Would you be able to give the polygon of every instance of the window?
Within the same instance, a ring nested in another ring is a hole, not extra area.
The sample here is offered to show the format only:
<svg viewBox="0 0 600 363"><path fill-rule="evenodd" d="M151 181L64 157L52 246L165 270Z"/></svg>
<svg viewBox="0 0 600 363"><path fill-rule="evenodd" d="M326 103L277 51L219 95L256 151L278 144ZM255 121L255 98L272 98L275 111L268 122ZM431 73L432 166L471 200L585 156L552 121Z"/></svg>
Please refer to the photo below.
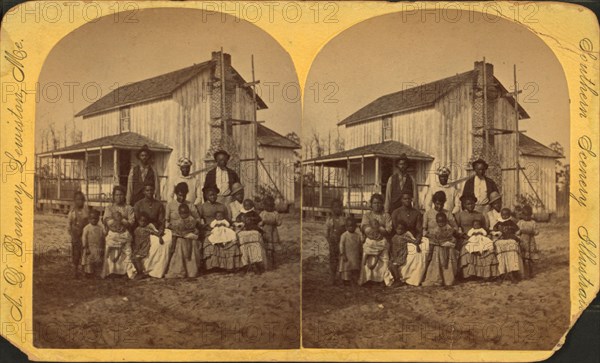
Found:
<svg viewBox="0 0 600 363"><path fill-rule="evenodd" d="M120 109L120 131L121 133L130 131L130 109L129 107L125 107Z"/></svg>
<svg viewBox="0 0 600 363"><path fill-rule="evenodd" d="M392 117L390 116L386 116L383 118L382 125L382 134L383 140L381 141L387 141L392 140Z"/></svg>

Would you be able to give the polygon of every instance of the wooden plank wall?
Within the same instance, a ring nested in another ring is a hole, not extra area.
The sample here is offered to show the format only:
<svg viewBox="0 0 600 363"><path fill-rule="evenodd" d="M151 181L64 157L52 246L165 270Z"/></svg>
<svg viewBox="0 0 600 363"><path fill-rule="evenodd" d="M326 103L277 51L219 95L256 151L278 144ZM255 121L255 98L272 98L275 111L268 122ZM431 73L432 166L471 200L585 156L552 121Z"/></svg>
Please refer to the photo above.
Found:
<svg viewBox="0 0 600 363"><path fill-rule="evenodd" d="M555 213L557 211L556 200L556 181L555 160L550 158L537 157L531 156L520 156L521 167L525 168L525 173L533 186L533 188L526 181L525 177L521 172L520 176L521 194L528 194L535 197L534 188L543 202L547 212Z"/></svg>
<svg viewBox="0 0 600 363"><path fill-rule="evenodd" d="M276 183L277 187L287 201L292 203L294 200L294 167L295 157L293 149L261 146L259 149L259 156L263 159L263 163L272 179ZM273 184L266 173L262 165L259 169L259 181L260 185L269 186Z"/></svg>
<svg viewBox="0 0 600 363"><path fill-rule="evenodd" d="M254 196L258 177L255 174L254 160L256 151L256 140L255 126L252 124L238 125L233 127L233 137L236 143L240 160L247 160L240 162L239 171L240 178L245 186L245 191L246 197L250 198ZM233 99L232 112L232 118L242 120L254 121L253 99L244 88L238 86L235 90L235 94Z"/></svg>
<svg viewBox="0 0 600 363"><path fill-rule="evenodd" d="M501 164L502 169L512 169L516 168L518 160L518 155L517 136L515 132L511 134L497 135L494 138L495 148ZM498 129L516 130L516 122L514 108L506 98L497 98L494 103L494 127ZM512 208L516 205L517 185L516 187L517 175L517 170L502 170L502 186L503 202L506 207Z"/></svg>
<svg viewBox="0 0 600 363"><path fill-rule="evenodd" d="M85 118L81 117L76 118L77 125L80 125L82 132L82 142L84 142L106 136L118 134L120 131L119 114L119 110L113 110Z"/></svg>

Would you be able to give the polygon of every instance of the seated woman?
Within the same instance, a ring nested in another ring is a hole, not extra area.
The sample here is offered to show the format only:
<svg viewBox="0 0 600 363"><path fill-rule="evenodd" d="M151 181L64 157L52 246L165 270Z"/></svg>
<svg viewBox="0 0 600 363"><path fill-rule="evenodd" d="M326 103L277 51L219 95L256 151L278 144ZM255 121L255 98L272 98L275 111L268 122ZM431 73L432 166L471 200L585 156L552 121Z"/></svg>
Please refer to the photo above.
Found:
<svg viewBox="0 0 600 363"><path fill-rule="evenodd" d="M427 256L429 249L429 239L423 236L423 225L422 214L412 206L412 193L403 192L401 198L401 206L392 213L392 221L396 227L401 223L405 225L407 229L415 238L413 243L408 243L406 263L401 268L400 274L405 283L414 286L418 286L422 283L427 267Z"/></svg>
<svg viewBox="0 0 600 363"><path fill-rule="evenodd" d="M475 211L475 205L477 198L471 194L466 194L460 197L464 208L465 209L454 215L461 234L459 264L458 268L461 273L463 278L478 277L486 280L498 276L498 261L494 251L477 252L469 252L466 246L466 242L468 238L467 233L474 226L474 222L478 221L482 226L486 226L486 219L482 213Z"/></svg>
<svg viewBox="0 0 600 363"><path fill-rule="evenodd" d="M203 189L203 191L206 201L198 207L199 216L204 221L204 225L208 227L204 235L202 246L202 251L204 266L206 270L218 269L222 269L230 271L237 270L241 265L241 254L239 245L236 241L214 244L208 241L207 237L210 231L210 225L216 218L217 212L221 212L229 220L228 210L227 206L217 202L217 198L219 191L218 187L208 186Z"/></svg>
<svg viewBox="0 0 600 363"><path fill-rule="evenodd" d="M103 259L103 264L100 276L103 278L111 274L125 275L133 267L130 260L131 248L131 235L128 239L126 234L123 233L123 229L127 230L131 229L135 221L133 208L126 203L125 195L126 193L125 188L116 185L113 189L113 202L110 206L106 207L102 221L105 227L107 234L105 241L105 253ZM111 250L110 255L107 253L109 246Z"/></svg>
<svg viewBox="0 0 600 363"><path fill-rule="evenodd" d="M359 279L359 286L369 281L379 282L383 281L386 286L392 286L394 279L389 267L389 244L379 228L379 224L376 220L372 220L371 227L365 228L366 239L363 245L363 255Z"/></svg>
<svg viewBox="0 0 600 363"><path fill-rule="evenodd" d="M138 201L134 206L135 218L138 220L143 211L148 217L148 223L152 224L158 232L154 234L150 235L150 245L147 256L140 261L145 273L151 277L160 278L164 277L169 264L169 254L172 238L170 230L166 229L165 208L161 202L155 199L154 183L147 183L144 187L144 198ZM133 266L128 272L130 277L135 276L137 271Z"/></svg>
<svg viewBox="0 0 600 363"><path fill-rule="evenodd" d="M197 220L191 214L189 204L181 203L178 209L178 218L174 220L169 224L172 231L172 242L170 263L165 278L173 278L196 277L198 274L198 264L199 254L196 241L199 239L199 232L197 228Z"/></svg>
<svg viewBox="0 0 600 363"><path fill-rule="evenodd" d="M423 286L444 285L448 286L454 284L455 278L458 268L458 252L456 249L456 223L453 215L443 208L446 201L446 197L445 193L440 191L435 193L432 198L434 208L426 211L423 223L424 231L424 236L429 238L429 243L430 250L427 259L428 263ZM436 213L433 217L432 222L432 213Z"/></svg>
<svg viewBox="0 0 600 363"><path fill-rule="evenodd" d="M498 274L507 276L513 283L517 282L519 278L523 276L524 267L520 253L519 239L516 235L519 229L516 223L512 220L511 211L507 208L501 209L501 217L494 227L494 231L501 233L494 242L498 264Z"/></svg>

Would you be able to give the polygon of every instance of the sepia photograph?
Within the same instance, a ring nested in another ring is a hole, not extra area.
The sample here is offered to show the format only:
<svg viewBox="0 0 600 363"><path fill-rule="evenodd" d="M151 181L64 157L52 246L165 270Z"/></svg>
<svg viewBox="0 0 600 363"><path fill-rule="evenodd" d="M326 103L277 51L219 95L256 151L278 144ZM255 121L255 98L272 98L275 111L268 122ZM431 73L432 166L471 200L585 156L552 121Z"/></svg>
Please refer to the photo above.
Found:
<svg viewBox="0 0 600 363"><path fill-rule="evenodd" d="M121 14L121 22L108 15L68 33L51 51L42 68L35 123L36 159L33 284L34 346L44 348L299 349L300 285L300 104L283 98L280 88L298 83L292 59L270 35L248 22L226 15L187 9L150 9Z"/></svg>
<svg viewBox="0 0 600 363"><path fill-rule="evenodd" d="M555 55L527 26L477 12L452 12L452 19L433 10L427 13L396 13L368 19L340 33L321 49L310 69L305 94L302 136L303 199L302 306L303 347L312 348L361 349L440 349L549 350L556 346L569 325L569 97L565 75ZM330 84L329 102L316 102L310 85Z"/></svg>

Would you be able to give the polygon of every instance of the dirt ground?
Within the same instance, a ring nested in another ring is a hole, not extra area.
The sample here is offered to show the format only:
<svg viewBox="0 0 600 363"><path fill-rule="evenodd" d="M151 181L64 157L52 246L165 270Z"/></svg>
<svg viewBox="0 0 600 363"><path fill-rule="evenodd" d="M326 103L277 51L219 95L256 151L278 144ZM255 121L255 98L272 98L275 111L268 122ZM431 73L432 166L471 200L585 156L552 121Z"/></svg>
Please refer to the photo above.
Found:
<svg viewBox="0 0 600 363"><path fill-rule="evenodd" d="M303 221L303 291L302 310L303 347L310 348L465 349L516 349L539 350L553 348L568 328L569 318L569 268L568 223L550 223L540 224L540 234L536 240L541 251L541 259L536 267L537 275L532 279L513 284L509 282L464 282L448 287L346 287L330 285L328 271L328 251L323 222Z"/></svg>
<svg viewBox="0 0 600 363"><path fill-rule="evenodd" d="M134 281L119 277L100 280L72 279L69 253L70 243L66 235L67 217L55 214L36 214L35 219L34 243L35 247L33 301L34 346L46 348L173 348L286 349L299 347L300 293L300 270L299 215L285 215L280 232L283 250L278 255L279 267L260 276L239 274L211 273L192 279L147 279Z"/></svg>

